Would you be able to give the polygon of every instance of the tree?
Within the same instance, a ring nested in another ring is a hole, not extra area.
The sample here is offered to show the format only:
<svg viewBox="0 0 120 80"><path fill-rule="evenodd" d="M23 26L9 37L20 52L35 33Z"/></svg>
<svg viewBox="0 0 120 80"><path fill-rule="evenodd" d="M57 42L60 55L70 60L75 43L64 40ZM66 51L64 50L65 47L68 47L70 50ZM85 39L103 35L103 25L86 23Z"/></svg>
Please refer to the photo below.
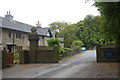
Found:
<svg viewBox="0 0 120 80"><path fill-rule="evenodd" d="M68 24L69 23L62 21L64 22L54 22L50 24L49 23L49 27L50 27L52 31L57 31L57 32L63 29L64 29L64 26L65 28Z"/></svg>
<svg viewBox="0 0 120 80"><path fill-rule="evenodd" d="M111 39L115 39L116 45L117 43L120 47L120 16L119 18L120 14L120 2L116 2L112 3L108 2L107 3L103 2L96 2L95 4L96 8L97 6L99 11L100 11L102 18L103 22L102 20L102 25L101 25L104 31L104 33L105 33L107 38Z"/></svg>
<svg viewBox="0 0 120 80"><path fill-rule="evenodd" d="M77 27L73 24L69 24L71 25L68 25L63 29L59 32L58 36L60 37L64 37L65 48L66 47L70 47L73 41L78 40L78 39L76 35Z"/></svg>
<svg viewBox="0 0 120 80"><path fill-rule="evenodd" d="M103 32L100 27L101 21L101 17L99 16L87 15L84 19L83 21L79 21L76 25L78 28L77 33L77 37L81 40L82 40L85 45L87 48L88 50L88 48L92 48L96 46L96 44L104 44L105 42L105 41L104 37Z"/></svg>
<svg viewBox="0 0 120 80"><path fill-rule="evenodd" d="M58 30L57 34L58 32L58 37L63 37L64 39L65 47L70 47L72 43L74 40L78 40L77 35L76 37L77 28L75 24L70 24L66 22L54 22L49 25L52 31L57 31Z"/></svg>
<svg viewBox="0 0 120 80"><path fill-rule="evenodd" d="M80 39L79 41L75 41L72 43L73 45L81 47L85 45L84 44Z"/></svg>

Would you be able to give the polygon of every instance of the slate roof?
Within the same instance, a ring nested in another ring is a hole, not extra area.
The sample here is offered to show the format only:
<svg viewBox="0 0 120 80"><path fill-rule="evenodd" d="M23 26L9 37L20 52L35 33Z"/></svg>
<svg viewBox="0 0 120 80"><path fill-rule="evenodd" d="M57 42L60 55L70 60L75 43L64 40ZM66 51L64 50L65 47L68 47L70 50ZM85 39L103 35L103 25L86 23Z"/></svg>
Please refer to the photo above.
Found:
<svg viewBox="0 0 120 80"><path fill-rule="evenodd" d="M49 36L47 35L48 33L49 31L51 38L52 36L50 29L51 28L39 28L38 26L37 31L37 33L41 35L42 36Z"/></svg>
<svg viewBox="0 0 120 80"><path fill-rule="evenodd" d="M16 30L24 32L31 32L31 29L33 26L23 23L13 20L11 20L7 18L2 17L1 21L2 19L2 26L0 26L0 27L9 29Z"/></svg>
<svg viewBox="0 0 120 80"><path fill-rule="evenodd" d="M0 27L14 30L25 32L30 33L31 32L31 28L35 26L31 26L31 25L20 22L14 20L10 20L10 19L4 17L0 17ZM47 35L49 31L51 37L52 35L49 28L37 28L37 30L38 34L44 36L49 36Z"/></svg>

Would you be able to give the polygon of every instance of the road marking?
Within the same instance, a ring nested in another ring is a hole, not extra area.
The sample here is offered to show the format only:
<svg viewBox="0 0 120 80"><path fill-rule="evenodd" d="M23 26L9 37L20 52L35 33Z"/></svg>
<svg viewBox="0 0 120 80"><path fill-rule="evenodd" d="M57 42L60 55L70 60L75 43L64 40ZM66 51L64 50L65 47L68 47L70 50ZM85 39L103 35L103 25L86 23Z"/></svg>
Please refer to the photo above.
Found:
<svg viewBox="0 0 120 80"><path fill-rule="evenodd" d="M56 68L51 69L38 74L32 77L34 78L38 76L42 75L54 70L59 69L67 65L70 65L68 64L62 64L62 65Z"/></svg>

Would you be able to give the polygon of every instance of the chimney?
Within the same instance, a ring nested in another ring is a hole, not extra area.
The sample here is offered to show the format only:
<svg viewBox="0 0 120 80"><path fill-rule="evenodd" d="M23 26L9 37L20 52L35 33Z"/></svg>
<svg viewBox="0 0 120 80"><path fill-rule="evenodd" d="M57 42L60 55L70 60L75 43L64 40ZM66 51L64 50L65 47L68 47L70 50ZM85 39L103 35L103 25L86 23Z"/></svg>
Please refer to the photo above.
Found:
<svg viewBox="0 0 120 80"><path fill-rule="evenodd" d="M12 16L10 11L7 11L7 15L5 15L5 17L11 20L13 19L13 16Z"/></svg>
<svg viewBox="0 0 120 80"><path fill-rule="evenodd" d="M38 20L38 23L36 25L37 28L41 28L41 25Z"/></svg>

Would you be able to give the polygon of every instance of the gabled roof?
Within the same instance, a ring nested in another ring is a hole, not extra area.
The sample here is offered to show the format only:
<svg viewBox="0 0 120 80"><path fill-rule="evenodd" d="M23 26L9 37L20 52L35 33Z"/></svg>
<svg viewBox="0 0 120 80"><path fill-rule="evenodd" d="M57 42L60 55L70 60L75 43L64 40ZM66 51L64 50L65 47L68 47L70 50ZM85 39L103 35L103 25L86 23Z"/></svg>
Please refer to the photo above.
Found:
<svg viewBox="0 0 120 80"><path fill-rule="evenodd" d="M31 32L31 28L34 27L34 26L20 22L13 20L11 20L5 17L0 17L0 27L8 29L20 31L30 33ZM49 28L37 28L37 31L39 35L43 36L47 36L52 37L52 36L51 32ZM49 32L50 35L48 35Z"/></svg>
<svg viewBox="0 0 120 80"><path fill-rule="evenodd" d="M37 33L41 35L42 36L48 36L52 37L52 35L50 29L51 28L43 28L37 27ZM49 32L50 35L48 35Z"/></svg>
<svg viewBox="0 0 120 80"><path fill-rule="evenodd" d="M25 32L31 32L31 29L33 26L23 23L13 20L11 20L7 18L1 17L2 19L1 18L2 22L2 26L0 26L0 27L14 30Z"/></svg>

